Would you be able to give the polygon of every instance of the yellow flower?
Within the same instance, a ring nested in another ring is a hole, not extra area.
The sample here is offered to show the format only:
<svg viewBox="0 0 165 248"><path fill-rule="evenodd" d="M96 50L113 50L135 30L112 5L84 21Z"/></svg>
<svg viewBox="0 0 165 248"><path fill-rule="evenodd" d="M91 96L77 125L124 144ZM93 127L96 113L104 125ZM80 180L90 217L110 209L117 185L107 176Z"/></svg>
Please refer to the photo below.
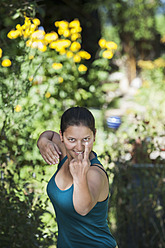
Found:
<svg viewBox="0 0 165 248"><path fill-rule="evenodd" d="M48 46L52 49L56 49L57 45L57 42L55 41L53 42Z"/></svg>
<svg viewBox="0 0 165 248"><path fill-rule="evenodd" d="M1 64L2 64L3 67L10 67L11 65L11 61L8 59L4 59Z"/></svg>
<svg viewBox="0 0 165 248"><path fill-rule="evenodd" d="M66 52L65 48L61 48L63 49L58 50L60 51L56 50L58 51L60 55L62 55L66 54Z"/></svg>
<svg viewBox="0 0 165 248"><path fill-rule="evenodd" d="M17 24L16 27L17 30L21 31L22 29L21 25L19 24Z"/></svg>
<svg viewBox="0 0 165 248"><path fill-rule="evenodd" d="M117 44L115 42L109 41L107 42L106 43L106 48L109 49L116 50L117 48Z"/></svg>
<svg viewBox="0 0 165 248"><path fill-rule="evenodd" d="M40 20L36 18L32 20L35 25L38 26L40 25Z"/></svg>
<svg viewBox="0 0 165 248"><path fill-rule="evenodd" d="M32 60L34 57L34 55L29 55L29 59Z"/></svg>
<svg viewBox="0 0 165 248"><path fill-rule="evenodd" d="M88 52L84 51L79 51L78 54L82 59L87 59L87 60L91 58L91 56Z"/></svg>
<svg viewBox="0 0 165 248"><path fill-rule="evenodd" d="M159 58L155 60L154 59L154 64L157 68L164 67L165 67L165 60L163 58Z"/></svg>
<svg viewBox="0 0 165 248"><path fill-rule="evenodd" d="M30 76L29 79L30 82L34 81L33 80L33 76Z"/></svg>
<svg viewBox="0 0 165 248"><path fill-rule="evenodd" d="M50 48L55 49L58 51L60 51L70 46L71 42L71 41L66 39L66 41L64 38L63 40L59 40L52 42L49 46Z"/></svg>
<svg viewBox="0 0 165 248"><path fill-rule="evenodd" d="M63 35L65 37L69 37L70 36L70 32L69 29L67 29L59 28L58 31L59 35Z"/></svg>
<svg viewBox="0 0 165 248"><path fill-rule="evenodd" d="M42 41L37 40L37 41L32 42L31 46L32 48L36 48L40 45L38 44Z"/></svg>
<svg viewBox="0 0 165 248"><path fill-rule="evenodd" d="M79 63L81 61L81 57L77 54L73 57L73 59L75 63Z"/></svg>
<svg viewBox="0 0 165 248"><path fill-rule="evenodd" d="M165 34L161 39L161 43L165 43Z"/></svg>
<svg viewBox="0 0 165 248"><path fill-rule="evenodd" d="M25 17L25 19L24 26L25 24L26 28L30 28L29 27L31 24L31 22L29 18L27 17Z"/></svg>
<svg viewBox="0 0 165 248"><path fill-rule="evenodd" d="M25 24L22 25L22 30L25 30L27 28Z"/></svg>
<svg viewBox="0 0 165 248"><path fill-rule="evenodd" d="M34 32L31 36L32 39L43 39L45 34L45 31L43 30L38 30Z"/></svg>
<svg viewBox="0 0 165 248"><path fill-rule="evenodd" d="M113 52L110 50L105 50L102 55L104 58L111 59L113 56Z"/></svg>
<svg viewBox="0 0 165 248"><path fill-rule="evenodd" d="M60 36L63 35L63 29L58 29L58 33Z"/></svg>
<svg viewBox="0 0 165 248"><path fill-rule="evenodd" d="M73 57L73 52L69 51L66 53L67 58L68 57L69 58Z"/></svg>
<svg viewBox="0 0 165 248"><path fill-rule="evenodd" d="M70 46L71 42L70 40L66 39L59 41L59 44L64 47L65 47L65 48Z"/></svg>
<svg viewBox="0 0 165 248"><path fill-rule="evenodd" d="M18 30L11 30L7 35L8 38L11 39L15 39L20 36L20 31Z"/></svg>
<svg viewBox="0 0 165 248"><path fill-rule="evenodd" d="M71 28L70 33L71 31L71 34L79 33L83 30L82 29L80 25L80 23L78 19L73 20L71 23L70 21L69 28Z"/></svg>
<svg viewBox="0 0 165 248"><path fill-rule="evenodd" d="M59 83L63 83L64 79L61 77L58 78Z"/></svg>
<svg viewBox="0 0 165 248"><path fill-rule="evenodd" d="M149 60L147 61L139 60L138 62L138 66L143 69L146 69L150 70L154 69L154 63L153 62Z"/></svg>
<svg viewBox="0 0 165 248"><path fill-rule="evenodd" d="M60 28L61 29L67 29L69 25L70 24L66 21L57 21L56 23L55 21L55 26Z"/></svg>
<svg viewBox="0 0 165 248"><path fill-rule="evenodd" d="M98 43L99 45L102 49L106 48L106 40L102 38L101 38Z"/></svg>
<svg viewBox="0 0 165 248"><path fill-rule="evenodd" d="M65 37L69 37L70 36L70 32L69 29L65 29L67 30L64 30L63 35Z"/></svg>
<svg viewBox="0 0 165 248"><path fill-rule="evenodd" d="M28 38L31 34L32 33L30 29L28 29L30 28L26 29L23 33L24 38Z"/></svg>
<svg viewBox="0 0 165 248"><path fill-rule="evenodd" d="M41 51L43 52L47 50L47 49L46 45L45 45L43 40L37 40L33 42L32 41L28 41L30 42L25 44L28 46L31 46L33 48L37 48Z"/></svg>
<svg viewBox="0 0 165 248"><path fill-rule="evenodd" d="M27 48L28 47L32 46L32 42L33 44L32 40L27 40L26 43Z"/></svg>
<svg viewBox="0 0 165 248"><path fill-rule="evenodd" d="M44 38L46 42L47 41L49 43L58 39L58 34L55 32L50 32L52 33L47 33Z"/></svg>
<svg viewBox="0 0 165 248"><path fill-rule="evenodd" d="M70 49L71 51L75 52L79 50L80 50L81 46L80 43L79 43L75 41L75 42L72 43Z"/></svg>
<svg viewBox="0 0 165 248"><path fill-rule="evenodd" d="M23 32L27 33L26 29L27 31L28 29L28 31L31 36L35 31L37 27L35 24L31 24L28 28L24 29L26 30L21 33L25 33ZM20 32L22 31L21 29Z"/></svg>
<svg viewBox="0 0 165 248"><path fill-rule="evenodd" d="M79 33L83 30L82 29L81 27L77 27L75 28L71 28L70 33L72 34Z"/></svg>
<svg viewBox="0 0 165 248"><path fill-rule="evenodd" d="M29 58L31 61L34 57L34 55L30 55Z"/></svg>
<svg viewBox="0 0 165 248"><path fill-rule="evenodd" d="M62 29L68 29L69 23L66 21L60 21L58 27Z"/></svg>
<svg viewBox="0 0 165 248"><path fill-rule="evenodd" d="M69 23L69 27L71 28L75 28L80 27L80 23L78 19L74 19L73 21Z"/></svg>
<svg viewBox="0 0 165 248"><path fill-rule="evenodd" d="M57 27L58 27L59 23L59 21L57 21L53 24Z"/></svg>
<svg viewBox="0 0 165 248"><path fill-rule="evenodd" d="M47 50L47 46L43 44L38 47L38 48L41 52L45 52Z"/></svg>
<svg viewBox="0 0 165 248"><path fill-rule="evenodd" d="M81 64L82 65L79 65L78 69L80 72L84 72L87 71L87 67L85 65Z"/></svg>
<svg viewBox="0 0 165 248"><path fill-rule="evenodd" d="M71 40L74 41L82 37L81 36L79 33L73 33L71 36Z"/></svg>
<svg viewBox="0 0 165 248"><path fill-rule="evenodd" d="M53 63L52 65L53 69L57 70L61 69L63 65L60 63Z"/></svg>
<svg viewBox="0 0 165 248"><path fill-rule="evenodd" d="M46 92L45 96L46 98L50 98L51 95L50 92Z"/></svg>
<svg viewBox="0 0 165 248"><path fill-rule="evenodd" d="M0 59L2 56L2 49L0 47Z"/></svg>
<svg viewBox="0 0 165 248"><path fill-rule="evenodd" d="M16 112L20 112L22 109L23 108L19 105L16 105L15 110Z"/></svg>

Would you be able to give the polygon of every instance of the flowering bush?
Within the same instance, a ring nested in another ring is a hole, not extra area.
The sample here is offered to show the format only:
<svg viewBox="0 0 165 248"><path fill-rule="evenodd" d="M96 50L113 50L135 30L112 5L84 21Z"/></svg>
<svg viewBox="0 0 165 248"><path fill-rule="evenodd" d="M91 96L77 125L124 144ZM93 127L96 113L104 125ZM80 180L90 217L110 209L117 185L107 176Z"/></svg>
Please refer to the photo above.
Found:
<svg viewBox="0 0 165 248"><path fill-rule="evenodd" d="M6 193L2 195L3 207L7 198L11 198L11 207L14 212L15 206L15 199L18 199L18 213L22 207L21 201L23 201L29 210L29 216L35 217L35 215L41 214L39 226L36 225L33 231L36 240L49 242L50 232L56 230L56 224L53 222L51 227L47 228L47 222L53 221L50 211L43 215L42 207L38 207L37 202L41 203L46 201L46 194L43 194L47 180L54 171L54 167L49 166L45 166L36 145L36 141L40 133L46 129L56 130L59 126L59 117L65 108L75 105L94 106L98 106L104 101L104 97L100 95L101 91L100 82L108 76L109 66L109 60L117 47L110 48L109 45L100 50L100 55L92 64L89 70L85 62L92 56L87 52L81 49L81 27L79 21L76 19L71 22L63 21L59 21L55 22L55 30L47 34L37 18L29 18L25 16L25 21L21 24L17 24L15 29L11 30L7 35L10 47L0 48L0 58L1 62L0 69L0 102L1 106L0 113L1 117L0 126L0 135L1 141L0 146L1 168L1 173L3 181L2 188ZM4 246L10 246L10 226L8 226L5 232L8 238ZM24 232L22 236L17 237L17 242L15 247L22 243ZM6 226L6 217L0 216L2 221L2 225ZM42 223L42 219L45 222L43 230L38 234L37 228L43 228ZM33 225L33 221L27 220L25 211L24 220ZM28 247L33 247L33 244L27 242ZM104 51L111 52L111 56L104 53ZM17 228L15 225L15 233L20 232ZM4 233L0 233L1 237L4 238ZM24 226L25 222L20 224Z"/></svg>

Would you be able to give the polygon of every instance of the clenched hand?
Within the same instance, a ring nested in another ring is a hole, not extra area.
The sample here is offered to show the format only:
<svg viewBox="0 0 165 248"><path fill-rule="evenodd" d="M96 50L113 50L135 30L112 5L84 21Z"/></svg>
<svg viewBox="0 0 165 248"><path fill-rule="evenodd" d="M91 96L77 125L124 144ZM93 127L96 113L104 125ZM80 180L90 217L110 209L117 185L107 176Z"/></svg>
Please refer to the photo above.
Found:
<svg viewBox="0 0 165 248"><path fill-rule="evenodd" d="M85 143L85 150L83 154L79 154L78 157L72 160L71 161L69 165L70 171L73 178L74 183L75 182L79 182L79 180L81 180L85 177L86 177L88 171L90 167L90 163L89 156L90 151L88 143Z"/></svg>

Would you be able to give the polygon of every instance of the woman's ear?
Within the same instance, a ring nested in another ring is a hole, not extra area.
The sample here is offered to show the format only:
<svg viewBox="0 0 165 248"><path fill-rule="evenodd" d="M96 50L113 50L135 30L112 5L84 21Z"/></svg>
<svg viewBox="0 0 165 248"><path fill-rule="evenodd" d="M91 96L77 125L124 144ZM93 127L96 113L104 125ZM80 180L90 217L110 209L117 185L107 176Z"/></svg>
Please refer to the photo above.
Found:
<svg viewBox="0 0 165 248"><path fill-rule="evenodd" d="M59 133L61 141L62 143L63 141L63 136L61 131L60 129Z"/></svg>

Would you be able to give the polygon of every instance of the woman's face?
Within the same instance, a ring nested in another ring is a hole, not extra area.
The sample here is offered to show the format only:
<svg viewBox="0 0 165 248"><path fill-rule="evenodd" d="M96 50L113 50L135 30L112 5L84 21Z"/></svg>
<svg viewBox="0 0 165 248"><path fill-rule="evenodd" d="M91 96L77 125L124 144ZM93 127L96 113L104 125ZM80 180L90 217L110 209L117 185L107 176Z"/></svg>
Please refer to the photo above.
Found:
<svg viewBox="0 0 165 248"><path fill-rule="evenodd" d="M89 128L85 126L81 125L78 126L74 125L75 126L70 126L64 131L63 136L60 134L62 140L68 153L70 154L72 158L76 158L79 154L83 154L85 149L85 143L89 142L88 143L89 150L91 151L93 147L93 143L95 140L95 136L92 130Z"/></svg>

